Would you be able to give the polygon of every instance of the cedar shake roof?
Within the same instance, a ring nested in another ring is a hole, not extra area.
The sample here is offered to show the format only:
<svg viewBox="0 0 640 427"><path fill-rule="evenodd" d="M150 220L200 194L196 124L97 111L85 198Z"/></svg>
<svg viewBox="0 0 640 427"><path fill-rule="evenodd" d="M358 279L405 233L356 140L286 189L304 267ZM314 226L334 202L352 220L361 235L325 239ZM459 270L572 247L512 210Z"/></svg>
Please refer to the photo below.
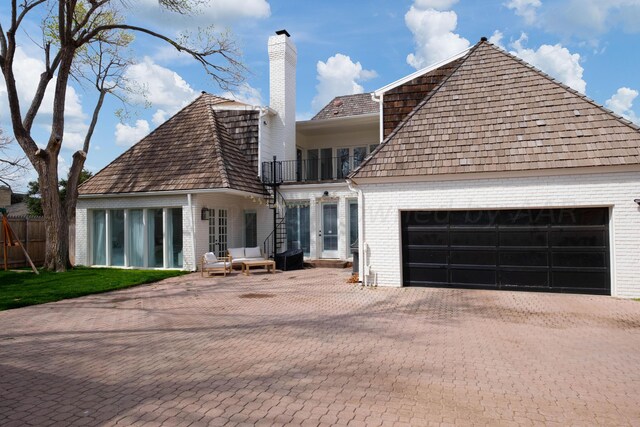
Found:
<svg viewBox="0 0 640 427"><path fill-rule="evenodd" d="M380 108L379 104L373 100L370 93L364 93L362 94L348 95L336 97L314 116L311 120L320 120L369 114L378 113Z"/></svg>
<svg viewBox="0 0 640 427"><path fill-rule="evenodd" d="M265 191L257 176L257 134L259 112L252 110L218 110L230 105L238 106L226 99L204 93L194 101L148 135L79 187L80 195L168 191L225 188L261 194Z"/></svg>
<svg viewBox="0 0 640 427"><path fill-rule="evenodd" d="M495 172L640 164L640 128L600 106L593 101L555 80L521 60L487 42L480 42L459 63L456 69L427 95L405 119L359 168L350 175L355 178L394 177L481 172Z"/></svg>

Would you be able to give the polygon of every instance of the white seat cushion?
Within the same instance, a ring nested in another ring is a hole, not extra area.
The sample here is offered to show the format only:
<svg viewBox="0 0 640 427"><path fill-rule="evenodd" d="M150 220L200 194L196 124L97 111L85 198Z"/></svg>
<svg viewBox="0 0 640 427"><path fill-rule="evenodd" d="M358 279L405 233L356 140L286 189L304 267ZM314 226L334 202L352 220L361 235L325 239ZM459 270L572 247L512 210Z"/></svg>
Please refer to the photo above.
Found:
<svg viewBox="0 0 640 427"><path fill-rule="evenodd" d="M235 260L237 258L244 258L245 256L245 249L243 248L229 248L228 251L229 255Z"/></svg>
<svg viewBox="0 0 640 427"><path fill-rule="evenodd" d="M253 247L249 248L245 248L245 256L248 258L262 258L262 254L260 248L258 247Z"/></svg>
<svg viewBox="0 0 640 427"><path fill-rule="evenodd" d="M205 269L214 268L226 268L228 264L226 263L228 262L216 262L214 263L205 263L204 266Z"/></svg>
<svg viewBox="0 0 640 427"><path fill-rule="evenodd" d="M204 259L205 263L214 263L218 261L217 257L214 253L210 252L204 254Z"/></svg>

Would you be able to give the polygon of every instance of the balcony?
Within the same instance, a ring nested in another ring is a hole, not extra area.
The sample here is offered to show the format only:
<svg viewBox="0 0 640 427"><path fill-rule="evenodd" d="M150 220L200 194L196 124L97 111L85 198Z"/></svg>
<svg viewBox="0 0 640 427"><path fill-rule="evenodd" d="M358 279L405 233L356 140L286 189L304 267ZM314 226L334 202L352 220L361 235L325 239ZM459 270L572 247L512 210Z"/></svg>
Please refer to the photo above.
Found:
<svg viewBox="0 0 640 427"><path fill-rule="evenodd" d="M364 159L364 156L352 157L348 156L330 157L301 160L278 161L266 162L262 162L262 180L265 185L276 185L286 183L314 183L332 181L338 181L346 179L350 172L360 165Z"/></svg>

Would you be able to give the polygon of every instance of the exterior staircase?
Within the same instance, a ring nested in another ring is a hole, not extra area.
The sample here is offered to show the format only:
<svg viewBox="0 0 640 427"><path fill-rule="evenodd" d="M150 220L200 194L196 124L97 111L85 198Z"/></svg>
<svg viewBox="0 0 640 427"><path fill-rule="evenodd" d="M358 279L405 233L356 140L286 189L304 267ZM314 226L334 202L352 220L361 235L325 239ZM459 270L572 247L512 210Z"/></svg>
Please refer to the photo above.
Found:
<svg viewBox="0 0 640 427"><path fill-rule="evenodd" d="M265 240L263 243L263 253L269 258L274 258L275 254L282 251L286 245L286 201L282 195L277 189L277 186L267 186L267 190L269 194L265 196L268 206L273 212L273 230Z"/></svg>

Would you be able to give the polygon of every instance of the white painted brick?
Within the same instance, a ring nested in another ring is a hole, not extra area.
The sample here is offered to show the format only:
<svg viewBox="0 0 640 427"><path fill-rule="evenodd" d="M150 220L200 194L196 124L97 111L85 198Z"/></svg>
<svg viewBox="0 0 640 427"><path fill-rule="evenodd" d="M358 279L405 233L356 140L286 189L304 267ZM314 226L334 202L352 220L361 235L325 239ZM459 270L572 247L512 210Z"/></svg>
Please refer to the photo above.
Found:
<svg viewBox="0 0 640 427"><path fill-rule="evenodd" d="M363 264L369 264L372 272L377 274L378 285L401 286L402 260L400 234L400 210L498 209L519 208L546 208L604 206L612 207L611 227L612 255L612 295L620 297L640 297L640 281L637 276L640 269L640 208L632 201L640 197L640 172L501 178L453 181L376 184L363 184L358 187L364 191L364 224L365 234L361 250L369 254Z"/></svg>

